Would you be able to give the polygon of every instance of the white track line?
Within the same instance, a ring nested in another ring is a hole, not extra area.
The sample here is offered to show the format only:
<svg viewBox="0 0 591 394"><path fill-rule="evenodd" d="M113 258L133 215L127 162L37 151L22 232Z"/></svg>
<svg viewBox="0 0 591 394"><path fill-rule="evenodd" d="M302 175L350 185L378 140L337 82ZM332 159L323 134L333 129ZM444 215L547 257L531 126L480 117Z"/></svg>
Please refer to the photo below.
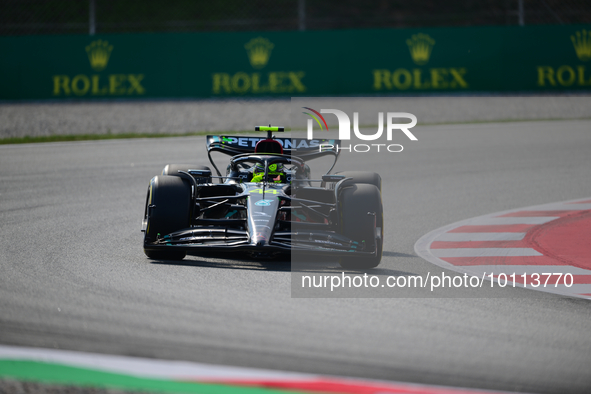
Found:
<svg viewBox="0 0 591 394"><path fill-rule="evenodd" d="M567 265L478 265L474 266L466 266L465 268L478 275L482 275L484 273L500 273L511 274L515 273L517 275L537 273L542 274L542 273L563 274L569 273L573 275L591 275L591 270L584 269Z"/></svg>
<svg viewBox="0 0 591 394"><path fill-rule="evenodd" d="M544 255L532 248L450 248L446 249L430 249L433 255L440 258L459 257L487 257L516 256L542 256Z"/></svg>
<svg viewBox="0 0 591 394"><path fill-rule="evenodd" d="M546 204L542 206L536 207L528 207L525 209L516 210L519 211L542 211L563 210L570 210L568 211L577 210L591 210L591 204L587 203L583 204L571 203L554 203L550 204Z"/></svg>
<svg viewBox="0 0 591 394"><path fill-rule="evenodd" d="M63 350L17 347L0 345L0 359L6 359L36 361L48 363L59 363L73 366L141 377L180 380L187 379L202 380L233 379L237 380L246 379L306 380L312 375L250 368L214 365L181 361L159 360L135 357L112 355L96 354Z"/></svg>
<svg viewBox="0 0 591 394"><path fill-rule="evenodd" d="M551 221L558 219L560 217L485 217L478 221L477 225L514 225L518 224L537 225L544 224ZM494 216L500 216L499 214Z"/></svg>
<svg viewBox="0 0 591 394"><path fill-rule="evenodd" d="M436 241L454 242L477 241L520 241L525 237L526 233L445 233L437 237Z"/></svg>

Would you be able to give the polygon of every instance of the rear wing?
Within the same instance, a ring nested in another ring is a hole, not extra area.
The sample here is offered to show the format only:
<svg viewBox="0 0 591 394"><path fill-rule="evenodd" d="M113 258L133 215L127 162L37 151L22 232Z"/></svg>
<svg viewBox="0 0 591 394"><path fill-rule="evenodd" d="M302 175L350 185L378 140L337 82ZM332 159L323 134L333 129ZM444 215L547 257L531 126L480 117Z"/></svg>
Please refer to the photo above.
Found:
<svg viewBox="0 0 591 394"><path fill-rule="evenodd" d="M309 140L304 138L273 138L282 145L284 154L296 156L305 160L309 160L329 155L334 156L336 162L340 151L339 149L341 141L336 139L313 139ZM265 139L264 137L248 136L236 136L208 135L206 138L206 145L209 159L212 164L217 169L211 157L211 152L220 152L230 156L233 156L246 153L254 153L256 144L261 140Z"/></svg>
<svg viewBox="0 0 591 394"><path fill-rule="evenodd" d="M339 155L340 140L330 139L314 139L310 140L303 138L273 138L282 145L285 154L298 156L304 159L311 159L327 155ZM264 137L240 136L227 136L207 135L207 152L216 151L232 156L247 153L254 153L255 147L258 142L265 139Z"/></svg>

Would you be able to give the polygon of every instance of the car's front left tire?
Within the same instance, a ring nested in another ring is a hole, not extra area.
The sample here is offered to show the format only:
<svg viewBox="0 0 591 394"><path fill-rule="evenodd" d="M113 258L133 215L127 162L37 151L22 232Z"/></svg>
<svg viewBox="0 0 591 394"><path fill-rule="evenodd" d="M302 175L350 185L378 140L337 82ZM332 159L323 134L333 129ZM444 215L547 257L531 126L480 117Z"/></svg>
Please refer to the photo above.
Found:
<svg viewBox="0 0 591 394"><path fill-rule="evenodd" d="M182 260L186 255L186 251L172 250L151 250L148 245L156 240L159 236L163 236L189 227L191 210L191 187L187 181L177 176L160 175L155 177L151 180L146 203L145 216L146 224L144 243L144 251L147 257L154 259L175 260Z"/></svg>

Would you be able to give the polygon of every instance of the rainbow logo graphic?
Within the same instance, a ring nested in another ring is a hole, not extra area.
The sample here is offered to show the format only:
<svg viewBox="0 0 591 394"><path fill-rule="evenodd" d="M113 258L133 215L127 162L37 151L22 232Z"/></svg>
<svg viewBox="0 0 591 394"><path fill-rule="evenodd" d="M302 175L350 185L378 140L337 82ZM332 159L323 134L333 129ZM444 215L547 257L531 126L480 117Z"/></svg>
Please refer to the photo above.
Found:
<svg viewBox="0 0 591 394"><path fill-rule="evenodd" d="M328 127L326 122L323 116L317 111L311 108L307 107L301 107L303 108L313 112L315 114L322 119L322 123L323 122L326 129L328 132ZM321 129L322 131L323 129L322 124L321 124L319 119L315 116L312 114L307 112L303 112L303 113L312 117L319 125Z"/></svg>

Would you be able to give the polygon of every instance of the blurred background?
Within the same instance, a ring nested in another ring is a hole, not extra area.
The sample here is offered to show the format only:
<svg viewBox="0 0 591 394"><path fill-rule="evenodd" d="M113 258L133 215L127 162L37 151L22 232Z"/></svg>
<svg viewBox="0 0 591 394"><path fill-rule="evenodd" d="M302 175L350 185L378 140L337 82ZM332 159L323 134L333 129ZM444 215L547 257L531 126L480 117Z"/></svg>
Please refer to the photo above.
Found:
<svg viewBox="0 0 591 394"><path fill-rule="evenodd" d="M395 107L412 103L422 122L488 121L494 119L578 118L587 116L589 101L582 97L591 91L591 1L587 0L349 0L166 0L0 0L0 46L3 50L0 72L7 77L0 79L0 139L82 134L187 133L216 130L239 130L277 113L287 117L290 97L388 96ZM573 99L519 99L518 95L576 95ZM511 100L483 96L513 95ZM452 101L440 96L456 96ZM459 96L478 96L479 100Z"/></svg>
<svg viewBox="0 0 591 394"><path fill-rule="evenodd" d="M32 0L1 0L0 35L16 35L108 33L239 31L276 31L423 27L503 25L578 24L591 23L591 1L585 0L457 0L453 1L419 0L412 1L400 0L254 0L250 1L236 0L203 1L185 0Z"/></svg>

